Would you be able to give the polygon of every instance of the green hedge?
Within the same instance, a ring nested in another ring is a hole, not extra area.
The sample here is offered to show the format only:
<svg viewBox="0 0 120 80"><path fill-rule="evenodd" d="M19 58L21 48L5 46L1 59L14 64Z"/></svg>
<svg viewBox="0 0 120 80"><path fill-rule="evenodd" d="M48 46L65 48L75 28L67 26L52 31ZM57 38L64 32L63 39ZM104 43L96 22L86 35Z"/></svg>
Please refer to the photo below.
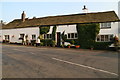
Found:
<svg viewBox="0 0 120 80"><path fill-rule="evenodd" d="M50 28L50 26L41 26L40 29L40 34L45 34L49 32Z"/></svg>
<svg viewBox="0 0 120 80"><path fill-rule="evenodd" d="M51 39L44 39L46 40L41 40L42 46L54 46L55 45L55 41Z"/></svg>
<svg viewBox="0 0 120 80"><path fill-rule="evenodd" d="M41 41L43 44L43 46L50 46L51 45L51 41L53 40L50 39L44 39L46 40L41 40Z"/></svg>
<svg viewBox="0 0 120 80"><path fill-rule="evenodd" d="M98 49L103 50L109 49L109 46L114 42L95 42L94 45L94 49Z"/></svg>
<svg viewBox="0 0 120 80"><path fill-rule="evenodd" d="M78 36L77 43L75 43L81 46L81 48L90 48L94 46L93 43L94 45L96 37L99 33L100 27L98 23L90 23L88 24L77 24L77 28L76 26L78 34Z"/></svg>

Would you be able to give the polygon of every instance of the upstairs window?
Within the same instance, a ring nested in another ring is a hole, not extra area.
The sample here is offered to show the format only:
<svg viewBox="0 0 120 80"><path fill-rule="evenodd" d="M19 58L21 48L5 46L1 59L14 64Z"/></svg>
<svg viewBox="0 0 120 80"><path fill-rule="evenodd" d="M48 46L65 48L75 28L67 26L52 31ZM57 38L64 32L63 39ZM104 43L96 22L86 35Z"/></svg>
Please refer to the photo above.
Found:
<svg viewBox="0 0 120 80"><path fill-rule="evenodd" d="M111 23L101 23L101 27L102 29L107 28L111 28Z"/></svg>
<svg viewBox="0 0 120 80"><path fill-rule="evenodd" d="M67 38L70 39L77 39L78 36L77 33L68 33Z"/></svg>

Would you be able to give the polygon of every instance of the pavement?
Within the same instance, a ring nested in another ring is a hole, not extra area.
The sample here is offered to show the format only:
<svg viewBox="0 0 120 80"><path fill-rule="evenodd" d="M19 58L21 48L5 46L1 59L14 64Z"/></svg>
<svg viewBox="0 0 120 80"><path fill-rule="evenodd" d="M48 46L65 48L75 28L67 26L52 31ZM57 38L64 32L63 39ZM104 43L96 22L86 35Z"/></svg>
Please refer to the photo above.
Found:
<svg viewBox="0 0 120 80"><path fill-rule="evenodd" d="M2 47L2 77L5 78L117 78L118 76L118 52L108 51L87 50L79 49L73 49L59 48L41 47L32 47L16 45L7 45L3 44Z"/></svg>

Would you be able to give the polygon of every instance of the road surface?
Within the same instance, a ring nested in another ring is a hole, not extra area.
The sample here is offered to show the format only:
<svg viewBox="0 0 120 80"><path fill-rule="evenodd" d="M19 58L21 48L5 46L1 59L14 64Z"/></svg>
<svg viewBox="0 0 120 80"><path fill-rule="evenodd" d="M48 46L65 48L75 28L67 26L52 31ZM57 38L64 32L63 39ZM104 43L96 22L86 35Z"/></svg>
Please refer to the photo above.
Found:
<svg viewBox="0 0 120 80"><path fill-rule="evenodd" d="M76 49L58 48L40 47L32 47L16 45L4 45L6 44L2 45L2 77L5 78L117 78L118 76L118 54L117 52L107 51L100 51L92 50L94 51L88 50Z"/></svg>

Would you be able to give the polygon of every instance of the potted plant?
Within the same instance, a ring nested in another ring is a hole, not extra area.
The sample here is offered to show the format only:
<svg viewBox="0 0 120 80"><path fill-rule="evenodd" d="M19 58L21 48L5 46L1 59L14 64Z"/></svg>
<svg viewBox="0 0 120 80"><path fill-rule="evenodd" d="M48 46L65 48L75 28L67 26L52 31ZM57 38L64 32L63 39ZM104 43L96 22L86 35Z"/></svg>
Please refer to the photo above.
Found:
<svg viewBox="0 0 120 80"><path fill-rule="evenodd" d="M69 49L71 46L71 44L66 45L68 46Z"/></svg>
<svg viewBox="0 0 120 80"><path fill-rule="evenodd" d="M91 46L90 49L93 50L94 48L95 47Z"/></svg>
<svg viewBox="0 0 120 80"><path fill-rule="evenodd" d="M76 48L80 48L80 45L75 45Z"/></svg>

